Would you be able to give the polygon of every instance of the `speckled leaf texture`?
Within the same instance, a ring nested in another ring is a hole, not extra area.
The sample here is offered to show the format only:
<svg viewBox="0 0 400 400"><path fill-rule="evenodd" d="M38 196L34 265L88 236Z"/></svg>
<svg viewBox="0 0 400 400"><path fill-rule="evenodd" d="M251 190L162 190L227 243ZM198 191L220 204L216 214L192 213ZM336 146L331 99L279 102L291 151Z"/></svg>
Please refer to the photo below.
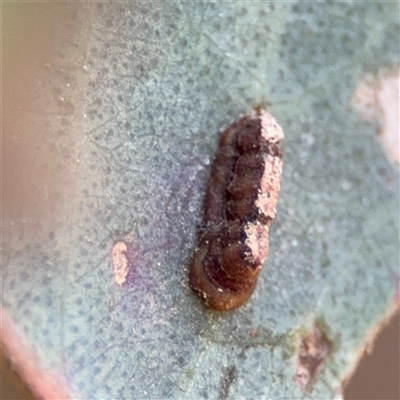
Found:
<svg viewBox="0 0 400 400"><path fill-rule="evenodd" d="M40 367L62 380L70 397L82 399L116 398L121 399L298 399L309 396L320 399L340 397L341 382L350 371L372 328L381 320L396 297L398 273L399 200L398 169L387 160L377 139L377 127L362 121L351 107L351 97L361 76L399 64L399 6L397 2L168 2L74 4L70 7L86 7L88 18L81 22L85 37L62 48L51 72L58 78L47 82L48 91L67 99L65 85L57 85L66 73L74 82L75 94L69 96L71 111L47 115L47 129L57 132L42 144L58 154L60 165L73 170L72 189L59 191L58 209L49 211L51 231L45 223L37 226L34 236L15 230L3 238L2 306L38 357ZM251 300L239 309L225 314L208 310L189 287L188 276L202 214L202 202L212 162L216 154L220 129L262 102L285 130L283 173L276 217L270 233L270 252ZM304 393L294 379L299 336L317 324L332 344L329 354L310 394ZM113 278L112 248L119 239L128 244L129 272L125 283L118 285Z"/></svg>

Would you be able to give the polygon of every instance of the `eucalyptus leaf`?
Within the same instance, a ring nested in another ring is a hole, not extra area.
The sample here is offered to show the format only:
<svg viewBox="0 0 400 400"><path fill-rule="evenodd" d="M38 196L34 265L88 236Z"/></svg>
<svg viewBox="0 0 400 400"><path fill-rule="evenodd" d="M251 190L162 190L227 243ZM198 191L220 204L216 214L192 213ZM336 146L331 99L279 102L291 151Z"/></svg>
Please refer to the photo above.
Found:
<svg viewBox="0 0 400 400"><path fill-rule="evenodd" d="M45 114L42 107L27 113L24 127L39 119L44 128L38 145L56 157L61 172L54 172L55 206L26 226L4 206L2 305L38 356L42 368L66 383L67 394L74 398L163 399L238 398L295 399L307 396L294 380L300 338L316 324L330 341L331 350L311 392L312 398L335 398L374 326L382 319L396 295L398 266L399 206L398 170L385 157L378 140L376 127L361 120L351 108L351 97L363 75L399 65L399 4L395 2L173 2L92 3L68 5L77 18L67 29L43 86L50 109ZM270 252L251 300L237 311L222 313L207 310L187 282L202 212L203 196L219 140L219 130L258 104L265 104L285 131L283 176L276 217L270 235ZM130 272L124 285L114 282L111 251L117 240L127 243ZM74 87L74 95L67 91L67 83Z"/></svg>

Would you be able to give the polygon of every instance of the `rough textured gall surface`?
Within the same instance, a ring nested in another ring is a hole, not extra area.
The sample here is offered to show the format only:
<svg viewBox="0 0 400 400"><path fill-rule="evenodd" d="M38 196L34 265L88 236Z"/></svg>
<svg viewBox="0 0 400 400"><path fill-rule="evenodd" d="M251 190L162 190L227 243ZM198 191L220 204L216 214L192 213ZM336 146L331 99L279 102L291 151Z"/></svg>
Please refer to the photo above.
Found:
<svg viewBox="0 0 400 400"><path fill-rule="evenodd" d="M284 137L283 131L272 116L263 110L252 110L225 130L222 135L218 152L211 172L204 203L204 223L199 233L199 246L194 256L190 274L190 285L204 298L206 305L216 310L225 311L237 308L247 301L254 290L259 272L268 255L269 230L276 213L276 205L279 192L282 169L282 153L279 146Z"/></svg>

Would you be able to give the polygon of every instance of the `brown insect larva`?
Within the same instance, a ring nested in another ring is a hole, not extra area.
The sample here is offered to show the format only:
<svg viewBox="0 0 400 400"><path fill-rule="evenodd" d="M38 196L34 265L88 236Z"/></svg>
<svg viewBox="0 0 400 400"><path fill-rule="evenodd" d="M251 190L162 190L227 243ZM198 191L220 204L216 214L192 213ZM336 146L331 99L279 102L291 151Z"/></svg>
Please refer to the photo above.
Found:
<svg viewBox="0 0 400 400"><path fill-rule="evenodd" d="M248 300L254 290L259 272L268 255L269 230L276 213L276 205L279 192L282 169L282 153L279 146L284 137L283 131L272 116L263 110L252 110L225 130L222 135L219 147L208 184L204 204L204 224L199 233L199 247L195 253L191 268L190 277L191 286L203 297L207 306L220 311L235 309Z"/></svg>

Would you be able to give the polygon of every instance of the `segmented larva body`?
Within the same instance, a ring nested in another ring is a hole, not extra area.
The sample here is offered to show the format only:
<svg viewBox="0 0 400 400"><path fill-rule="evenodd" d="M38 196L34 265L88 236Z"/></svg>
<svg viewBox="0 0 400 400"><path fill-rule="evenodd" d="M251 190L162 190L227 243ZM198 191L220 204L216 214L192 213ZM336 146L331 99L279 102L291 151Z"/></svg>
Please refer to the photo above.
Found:
<svg viewBox="0 0 400 400"><path fill-rule="evenodd" d="M249 299L254 290L258 275L268 255L269 230L276 213L276 205L279 193L282 170L282 153L279 146L284 137L283 131L274 118L264 110L252 110L230 126L222 134L219 149L213 165L204 200L204 223L199 233L199 246L194 255L190 273L190 281L192 288L204 298L206 305L216 310L225 311L237 308Z"/></svg>

